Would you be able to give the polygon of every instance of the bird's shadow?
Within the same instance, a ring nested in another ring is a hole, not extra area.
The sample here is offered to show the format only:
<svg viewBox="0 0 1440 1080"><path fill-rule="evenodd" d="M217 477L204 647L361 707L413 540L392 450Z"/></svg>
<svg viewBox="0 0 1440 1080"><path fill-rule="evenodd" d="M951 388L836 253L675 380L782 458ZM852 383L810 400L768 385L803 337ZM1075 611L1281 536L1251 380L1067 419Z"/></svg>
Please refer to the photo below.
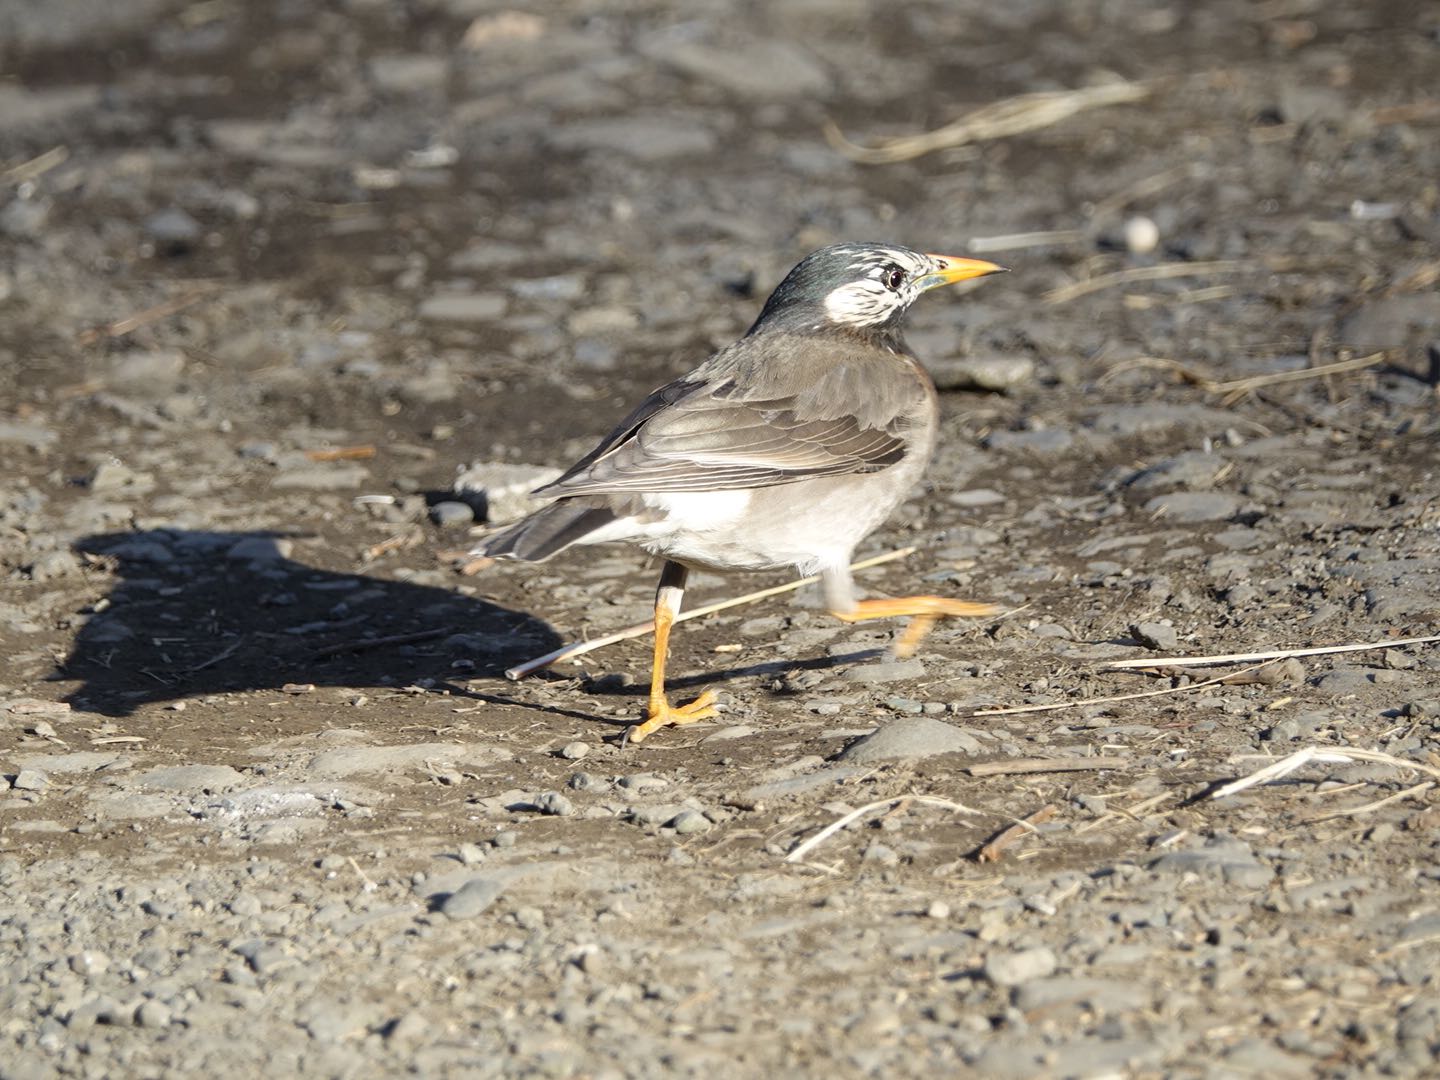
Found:
<svg viewBox="0 0 1440 1080"><path fill-rule="evenodd" d="M128 715L143 705L211 694L281 688L289 684L364 688L396 687L498 675L507 667L561 644L552 627L534 617L443 588L314 568L284 557L279 533L158 530L90 535L75 545L80 552L111 565L119 578L110 593L90 610L70 653L52 677L81 682L68 699L73 708L115 716Z"/></svg>

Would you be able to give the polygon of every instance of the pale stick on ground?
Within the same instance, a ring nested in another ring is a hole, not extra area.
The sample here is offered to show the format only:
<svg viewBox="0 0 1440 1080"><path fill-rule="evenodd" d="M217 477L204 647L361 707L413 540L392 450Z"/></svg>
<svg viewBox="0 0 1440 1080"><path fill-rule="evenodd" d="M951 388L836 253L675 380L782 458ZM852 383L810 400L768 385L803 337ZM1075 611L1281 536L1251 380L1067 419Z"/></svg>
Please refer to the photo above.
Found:
<svg viewBox="0 0 1440 1080"><path fill-rule="evenodd" d="M967 718L1046 712L1160 696L1187 693L1203 688L1227 682L1266 665L1262 663L1201 682L1179 687L1173 687L1057 703L1049 703L984 710L966 714Z"/></svg>
<svg viewBox="0 0 1440 1080"><path fill-rule="evenodd" d="M655 627L653 620L583 642L571 643L549 653L506 670L506 678L516 682L527 675L565 659L572 658L621 641L628 640L653 632ZM813 576L682 612L674 621L679 623L774 596L794 591L819 580L819 576ZM885 553L851 564L851 571L866 569L906 557L917 550L913 545Z"/></svg>
<svg viewBox="0 0 1440 1080"><path fill-rule="evenodd" d="M1104 667L1111 670L1136 669L1171 666L1201 666L1234 663L1247 663L1296 657L1372 650L1440 642L1440 634L1430 636L1383 640L1377 642L1227 654L1193 657L1169 656L1107 662Z"/></svg>
<svg viewBox="0 0 1440 1080"><path fill-rule="evenodd" d="M919 803L938 806L967 815L977 815L983 813L962 804L935 796L912 794L879 801L862 806L844 815L793 849L785 858L785 862L797 862L824 841L853 822L875 811L906 803Z"/></svg>
<svg viewBox="0 0 1440 1080"><path fill-rule="evenodd" d="M1310 746L1277 760L1247 776L1223 786L1211 794L1211 799L1220 799L1247 789L1280 779L1312 762L1333 763L1349 763L1357 761L1368 761L1416 771L1440 779L1440 769L1380 752L1348 747L1324 747ZM1254 755L1245 755L1234 760L1243 760Z"/></svg>

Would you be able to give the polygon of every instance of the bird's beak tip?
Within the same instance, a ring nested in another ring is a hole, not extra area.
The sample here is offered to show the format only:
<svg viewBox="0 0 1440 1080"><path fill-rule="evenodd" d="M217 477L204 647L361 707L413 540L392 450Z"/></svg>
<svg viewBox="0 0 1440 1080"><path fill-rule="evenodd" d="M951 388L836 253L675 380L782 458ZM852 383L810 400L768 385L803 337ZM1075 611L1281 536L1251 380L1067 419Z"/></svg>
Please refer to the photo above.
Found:
<svg viewBox="0 0 1440 1080"><path fill-rule="evenodd" d="M929 255L937 264L938 268L924 279L926 288L931 288L1002 272L1009 272L1009 268L983 260L942 255Z"/></svg>

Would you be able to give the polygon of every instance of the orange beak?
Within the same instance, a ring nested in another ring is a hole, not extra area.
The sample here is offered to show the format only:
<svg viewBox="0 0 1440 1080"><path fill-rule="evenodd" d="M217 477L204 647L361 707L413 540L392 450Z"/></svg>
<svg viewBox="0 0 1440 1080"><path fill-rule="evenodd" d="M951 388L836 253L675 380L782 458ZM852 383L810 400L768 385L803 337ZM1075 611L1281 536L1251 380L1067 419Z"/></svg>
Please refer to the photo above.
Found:
<svg viewBox="0 0 1440 1080"><path fill-rule="evenodd" d="M928 253L926 257L934 261L937 268L919 280L919 284L922 289L926 290L999 272L1006 272L1007 268L983 260L955 257Z"/></svg>

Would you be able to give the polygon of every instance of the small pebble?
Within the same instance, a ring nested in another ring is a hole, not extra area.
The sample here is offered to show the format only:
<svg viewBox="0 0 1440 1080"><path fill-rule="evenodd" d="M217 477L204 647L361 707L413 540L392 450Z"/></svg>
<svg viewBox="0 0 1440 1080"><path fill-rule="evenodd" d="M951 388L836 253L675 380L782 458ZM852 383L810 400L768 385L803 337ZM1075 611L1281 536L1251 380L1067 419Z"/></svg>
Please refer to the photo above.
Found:
<svg viewBox="0 0 1440 1080"><path fill-rule="evenodd" d="M74 954L69 958L68 965L71 971L82 976L89 976L102 974L110 968L110 962L108 956L102 952L87 949Z"/></svg>
<svg viewBox="0 0 1440 1080"><path fill-rule="evenodd" d="M1124 224L1123 231L1125 246L1132 254L1149 254L1159 246L1160 234L1157 224L1149 217L1137 215L1128 219Z"/></svg>
<svg viewBox="0 0 1440 1080"><path fill-rule="evenodd" d="M165 1028L171 1023L172 1015L170 1008L161 1002L151 999L143 1002L135 1012L135 1022L139 1027L152 1029Z"/></svg>
<svg viewBox="0 0 1440 1080"><path fill-rule="evenodd" d="M872 842L867 846L862 855L862 860L866 862L873 862L888 867L892 867L898 865L900 858L899 854L887 845L876 842Z"/></svg>
<svg viewBox="0 0 1440 1080"><path fill-rule="evenodd" d="M1178 633L1173 626L1158 622L1142 622L1131 625L1130 632L1134 638L1149 648L1162 651L1170 651L1176 649L1179 643Z"/></svg>
<svg viewBox="0 0 1440 1080"><path fill-rule="evenodd" d="M48 776L42 771L34 769L22 769L16 774L12 785L15 790L24 791L30 791L38 793L44 792L49 786Z"/></svg>
<svg viewBox="0 0 1440 1080"><path fill-rule="evenodd" d="M1058 965L1057 957L1050 948L1044 946L1015 952L994 952L986 959L983 970L986 977L993 983L1000 986L1016 986L1034 979L1048 976L1054 973Z"/></svg>
<svg viewBox="0 0 1440 1080"><path fill-rule="evenodd" d="M472 524L475 519L474 508L464 502L448 501L440 501L429 508L429 516L434 523L442 527L451 527L466 526Z"/></svg>
<svg viewBox="0 0 1440 1080"><path fill-rule="evenodd" d="M460 862L465 865L474 865L481 862L486 858L484 850L478 845L473 843L463 843L458 846L457 853Z"/></svg>
<svg viewBox="0 0 1440 1080"><path fill-rule="evenodd" d="M567 760L580 760L590 753L591 747L586 742L576 740L566 744L560 751L560 756Z"/></svg>
<svg viewBox="0 0 1440 1080"><path fill-rule="evenodd" d="M575 814L574 803L560 792L552 791L542 794L535 800L535 804L541 813L552 816L566 817Z"/></svg>
<svg viewBox="0 0 1440 1080"><path fill-rule="evenodd" d="M458 920L472 918L484 912L504 892L505 883L497 878L481 877L472 879L448 896L440 905L440 911L449 918Z"/></svg>
<svg viewBox="0 0 1440 1080"><path fill-rule="evenodd" d="M634 793L643 793L662 790L669 786L669 781L651 774L633 774L622 777L618 780L619 786Z"/></svg>
<svg viewBox="0 0 1440 1080"><path fill-rule="evenodd" d="M674 817L668 824L677 834L684 835L696 834L706 832L713 826L707 815L692 809L687 809Z"/></svg>

